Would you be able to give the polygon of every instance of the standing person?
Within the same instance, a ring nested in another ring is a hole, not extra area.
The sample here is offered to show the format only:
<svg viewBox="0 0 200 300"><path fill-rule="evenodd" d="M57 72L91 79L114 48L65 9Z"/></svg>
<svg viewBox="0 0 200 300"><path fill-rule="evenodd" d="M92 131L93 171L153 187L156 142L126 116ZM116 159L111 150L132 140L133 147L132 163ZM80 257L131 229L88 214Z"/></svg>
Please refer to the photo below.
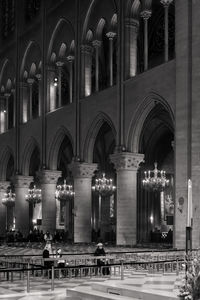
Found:
<svg viewBox="0 0 200 300"><path fill-rule="evenodd" d="M98 242L97 247L95 251L94 256L105 256L106 254L102 243L99 243ZM99 268L97 269L99 269L103 266L105 265L105 261L102 259L97 259L97 265ZM108 268L103 268L102 273L104 274L102 275L107 275L109 274L109 270L106 269Z"/></svg>
<svg viewBox="0 0 200 300"><path fill-rule="evenodd" d="M57 266L60 268L64 268L63 269L61 269L61 273L63 275L59 277L62 277L63 276L64 278L65 273L65 269L64 271L65 265L65 259L62 258L62 250L59 248L57 251L57 257L59 258L57 262Z"/></svg>

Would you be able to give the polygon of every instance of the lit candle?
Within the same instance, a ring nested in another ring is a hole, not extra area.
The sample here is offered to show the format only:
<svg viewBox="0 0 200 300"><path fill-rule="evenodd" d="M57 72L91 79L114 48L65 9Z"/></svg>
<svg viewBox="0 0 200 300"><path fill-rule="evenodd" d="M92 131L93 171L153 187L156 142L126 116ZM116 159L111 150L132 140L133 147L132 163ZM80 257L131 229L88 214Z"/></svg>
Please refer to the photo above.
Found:
<svg viewBox="0 0 200 300"><path fill-rule="evenodd" d="M187 227L191 227L192 223L191 225L192 213L192 182L189 178L188 183L188 198L187 213Z"/></svg>

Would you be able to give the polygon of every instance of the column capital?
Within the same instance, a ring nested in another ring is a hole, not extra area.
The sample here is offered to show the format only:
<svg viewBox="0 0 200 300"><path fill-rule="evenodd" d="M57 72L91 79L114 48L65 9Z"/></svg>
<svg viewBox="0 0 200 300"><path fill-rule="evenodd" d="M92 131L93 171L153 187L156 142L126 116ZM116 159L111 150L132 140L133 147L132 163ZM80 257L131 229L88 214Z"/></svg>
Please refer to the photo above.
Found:
<svg viewBox="0 0 200 300"><path fill-rule="evenodd" d="M34 83L34 79L32 78L28 78L27 81L28 84L31 85Z"/></svg>
<svg viewBox="0 0 200 300"><path fill-rule="evenodd" d="M125 21L125 25L126 27L135 29L136 32L138 32L139 26L139 20L137 20L133 18L126 18Z"/></svg>
<svg viewBox="0 0 200 300"><path fill-rule="evenodd" d="M0 181L0 191L5 192L6 192L7 189L10 185L10 181Z"/></svg>
<svg viewBox="0 0 200 300"><path fill-rule="evenodd" d="M19 84L19 86L22 90L22 88L27 88L28 87L28 83L23 81L22 80Z"/></svg>
<svg viewBox="0 0 200 300"><path fill-rule="evenodd" d="M97 169L98 165L94 163L77 162L75 161L69 165L69 167L72 172L74 178L92 178L94 171Z"/></svg>
<svg viewBox="0 0 200 300"><path fill-rule="evenodd" d="M102 44L102 41L98 40L94 40L92 43L92 44L95 48L99 48Z"/></svg>
<svg viewBox="0 0 200 300"><path fill-rule="evenodd" d="M120 153L115 153L111 155L110 156L111 160L114 165L116 170L118 171L125 170L130 170L137 171L138 167L139 169L139 164L144 161L144 154L127 152L122 152Z"/></svg>
<svg viewBox="0 0 200 300"><path fill-rule="evenodd" d="M34 178L33 180L33 176L16 175L14 175L12 179L13 182L15 187L20 188L29 188L31 182L33 182Z"/></svg>
<svg viewBox="0 0 200 300"><path fill-rule="evenodd" d="M92 46L85 44L86 45L81 45L81 53L91 54L89 55L91 55L93 51L93 50Z"/></svg>
<svg viewBox="0 0 200 300"><path fill-rule="evenodd" d="M151 10L144 10L140 13L141 17L145 20L148 20L151 16L152 13Z"/></svg>
<svg viewBox="0 0 200 300"><path fill-rule="evenodd" d="M15 88L12 88L11 90L11 94L14 94L15 92Z"/></svg>
<svg viewBox="0 0 200 300"><path fill-rule="evenodd" d="M7 92L5 93L4 94L5 98L9 98L11 94L12 93Z"/></svg>
<svg viewBox="0 0 200 300"><path fill-rule="evenodd" d="M160 0L160 2L164 7L168 7L173 1L174 0Z"/></svg>
<svg viewBox="0 0 200 300"><path fill-rule="evenodd" d="M39 73L34 76L38 79L39 82L42 78L42 75Z"/></svg>
<svg viewBox="0 0 200 300"><path fill-rule="evenodd" d="M67 61L70 62L74 61L74 56L73 55L69 55L68 57L67 55Z"/></svg>
<svg viewBox="0 0 200 300"><path fill-rule="evenodd" d="M59 177L61 177L62 173L61 171L53 170L42 170L37 173L39 174L37 174L39 178L41 183L44 184L56 184Z"/></svg>
<svg viewBox="0 0 200 300"><path fill-rule="evenodd" d="M51 72L55 72L56 70L56 69L55 65L49 64L48 63L46 67L47 71Z"/></svg>
<svg viewBox="0 0 200 300"><path fill-rule="evenodd" d="M106 32L106 36L110 39L108 40L113 40L116 35L116 33L114 32L108 32L107 34Z"/></svg>
<svg viewBox="0 0 200 300"><path fill-rule="evenodd" d="M56 65L58 68L62 68L64 64L64 62L58 61L57 60Z"/></svg>

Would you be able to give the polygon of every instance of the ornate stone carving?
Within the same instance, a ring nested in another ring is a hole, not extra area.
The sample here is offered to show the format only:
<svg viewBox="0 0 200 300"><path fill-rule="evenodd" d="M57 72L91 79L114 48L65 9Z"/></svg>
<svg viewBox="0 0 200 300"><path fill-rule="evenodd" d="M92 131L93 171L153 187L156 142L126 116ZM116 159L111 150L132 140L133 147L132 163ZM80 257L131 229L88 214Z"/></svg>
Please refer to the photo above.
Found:
<svg viewBox="0 0 200 300"><path fill-rule="evenodd" d="M72 162L69 166L69 167L72 172L74 178L90 178L92 177L94 172L97 168L97 164L82 163L78 162Z"/></svg>
<svg viewBox="0 0 200 300"><path fill-rule="evenodd" d="M81 53L83 53L91 55L93 51L93 48L89 45L81 45Z"/></svg>
<svg viewBox="0 0 200 300"><path fill-rule="evenodd" d="M113 40L111 39L115 39L113 38L117 35L116 34L115 32L109 32L105 34L107 35L106 36L110 39Z"/></svg>
<svg viewBox="0 0 200 300"><path fill-rule="evenodd" d="M8 181L0 181L0 192L6 192L7 188L10 186L10 182Z"/></svg>
<svg viewBox="0 0 200 300"><path fill-rule="evenodd" d="M168 7L173 1L174 0L160 0L160 2L164 7Z"/></svg>
<svg viewBox="0 0 200 300"><path fill-rule="evenodd" d="M70 62L74 61L74 59L75 59L73 55L69 55L68 57L67 55L67 61Z"/></svg>
<svg viewBox="0 0 200 300"><path fill-rule="evenodd" d="M32 176L16 175L12 178L12 182L13 181L15 187L18 188L29 188L30 183L33 181L33 177Z"/></svg>
<svg viewBox="0 0 200 300"><path fill-rule="evenodd" d="M135 19L131 18L126 18L125 21L125 26L128 28L130 28L134 29L135 33L138 33L139 27L139 21Z"/></svg>
<svg viewBox="0 0 200 300"><path fill-rule="evenodd" d="M61 177L61 173L62 173L61 171L53 170L42 170L37 173L37 174L39 178L41 183L44 184L56 184L59 177Z"/></svg>
<svg viewBox="0 0 200 300"><path fill-rule="evenodd" d="M92 43L95 48L99 48L101 46L102 42L98 40L94 40Z"/></svg>
<svg viewBox="0 0 200 300"><path fill-rule="evenodd" d="M140 15L141 15L141 16L144 20L148 20L151 16L152 12L149 10L146 10L142 11Z"/></svg>
<svg viewBox="0 0 200 300"><path fill-rule="evenodd" d="M140 163L144 161L144 154L137 153L123 152L121 153L117 153L110 155L111 161L112 161L114 165L116 170L118 171L126 169L127 170L137 170L139 166Z"/></svg>

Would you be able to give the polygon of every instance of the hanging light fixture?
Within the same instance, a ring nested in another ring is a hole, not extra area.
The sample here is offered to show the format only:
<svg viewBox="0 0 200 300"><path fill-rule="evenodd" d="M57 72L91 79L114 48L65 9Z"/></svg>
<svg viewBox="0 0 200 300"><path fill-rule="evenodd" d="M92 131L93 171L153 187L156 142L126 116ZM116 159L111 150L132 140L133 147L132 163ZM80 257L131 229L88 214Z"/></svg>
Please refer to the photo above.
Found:
<svg viewBox="0 0 200 300"><path fill-rule="evenodd" d="M105 177L105 173L103 173L102 176L102 178L99 178L95 179L95 185L92 186L92 190L95 192L99 193L102 196L110 196L115 192L116 188L117 187L113 185L113 181L112 179L108 179Z"/></svg>
<svg viewBox="0 0 200 300"><path fill-rule="evenodd" d="M34 204L40 203L42 199L41 189L36 188L36 185L34 185L33 188L29 188L28 190L28 194L25 195L25 200L31 204L33 204L34 207L36 205Z"/></svg>
<svg viewBox="0 0 200 300"><path fill-rule="evenodd" d="M56 199L61 200L67 200L73 198L73 197L75 194L74 190L73 192L73 187L72 185L68 185L66 182L66 180L64 180L64 183L60 185L57 185L56 191L55 194Z"/></svg>
<svg viewBox="0 0 200 300"><path fill-rule="evenodd" d="M169 185L169 181L166 177L166 172L162 170L158 170L157 166L157 162L155 162L154 165L155 166L154 170L152 170L144 171L145 178L142 181L143 185L145 188L149 188L155 190L162 190L167 186Z"/></svg>
<svg viewBox="0 0 200 300"><path fill-rule="evenodd" d="M2 200L2 204L3 204L8 207L13 207L15 205L15 201L16 195L17 194L13 193L11 188L9 188L5 194L4 192L4 198Z"/></svg>

